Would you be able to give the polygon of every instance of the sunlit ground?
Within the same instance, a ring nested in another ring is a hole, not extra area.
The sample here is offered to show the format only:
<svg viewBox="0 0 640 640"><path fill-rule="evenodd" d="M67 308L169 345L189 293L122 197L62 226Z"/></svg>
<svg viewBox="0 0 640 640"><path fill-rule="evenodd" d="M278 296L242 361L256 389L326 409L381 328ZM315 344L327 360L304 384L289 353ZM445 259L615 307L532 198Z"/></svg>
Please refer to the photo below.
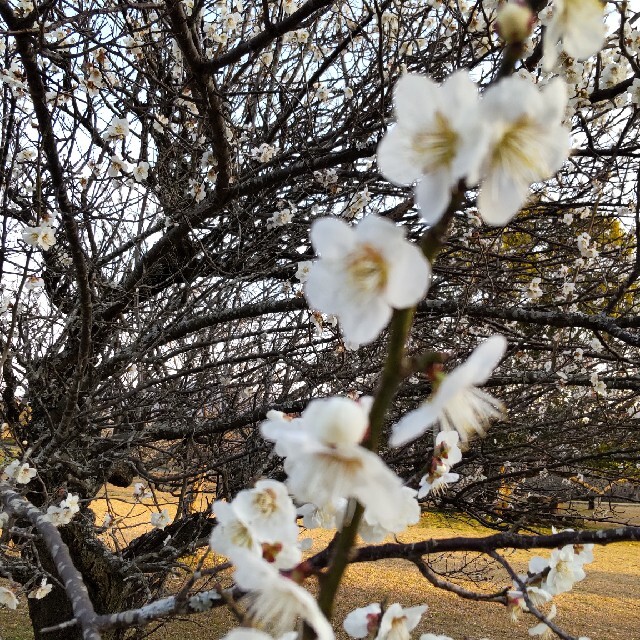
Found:
<svg viewBox="0 0 640 640"><path fill-rule="evenodd" d="M335 620L337 628L350 610L376 601L399 602L406 606L426 603L429 607L420 626L413 635L416 639L424 632L450 635L455 640L516 640L529 638L528 628L536 623L532 618L523 616L518 624L514 625L501 605L468 601L433 587L424 580L413 565L402 560L351 566L341 589ZM572 592L554 598L558 608L557 623L574 636L587 636L593 640L640 640L640 545L622 543L596 549L594 564L586 566L587 578L575 586ZM169 504L176 500L167 494L158 494L139 503L131 500L129 493L113 488L110 494L110 509L115 518L127 516L131 526L110 538L113 545L119 545L149 529L150 512L168 507L172 516L176 509ZM160 640L182 640L186 638L220 638L233 624L233 618L225 611L215 611L161 625L154 635ZM495 591L509 584L504 575L492 565L488 566L474 554L437 560L435 568L449 570L463 568L472 579L460 582L465 587L483 592ZM468 536L487 535L488 531L462 520L430 514L398 539L405 542L459 535ZM0 608L0 640L26 640L33 637L28 621L25 599L21 597L21 605L15 613ZM507 556L517 570L523 571L532 553L516 552ZM313 533L314 543L312 551L318 550L332 537L330 532ZM106 501L99 501L92 504L99 524L106 510Z"/></svg>

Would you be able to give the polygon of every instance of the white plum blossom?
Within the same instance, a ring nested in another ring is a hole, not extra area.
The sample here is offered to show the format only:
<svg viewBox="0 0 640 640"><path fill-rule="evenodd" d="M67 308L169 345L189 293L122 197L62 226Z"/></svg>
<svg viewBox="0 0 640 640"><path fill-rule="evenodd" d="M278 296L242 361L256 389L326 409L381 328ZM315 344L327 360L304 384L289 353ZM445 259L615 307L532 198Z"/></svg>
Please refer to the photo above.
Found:
<svg viewBox="0 0 640 640"><path fill-rule="evenodd" d="M141 182L147 179L149 171L149 163L145 161L141 161L134 167L132 172L134 178L137 182Z"/></svg>
<svg viewBox="0 0 640 640"><path fill-rule="evenodd" d="M300 282L304 284L308 279L312 264L312 261L303 261L298 263L297 270L295 276Z"/></svg>
<svg viewBox="0 0 640 640"><path fill-rule="evenodd" d="M381 608L379 603L373 603L368 606L356 609L348 614L343 623L343 628L350 637L358 639L364 638L376 631L379 625L381 613Z"/></svg>
<svg viewBox="0 0 640 640"><path fill-rule="evenodd" d="M41 599L45 597L49 594L52 589L52 584L48 583L45 576L41 581L40 585L32 590L28 595L29 598L37 599Z"/></svg>
<svg viewBox="0 0 640 640"><path fill-rule="evenodd" d="M275 146L270 145L267 143L263 143L258 147L254 147L251 152L252 157L256 159L262 163L266 163L273 159L275 155L277 150Z"/></svg>
<svg viewBox="0 0 640 640"><path fill-rule="evenodd" d="M580 60L586 59L598 52L603 46L606 33L604 21L604 3L599 0L554 0L552 13L544 36L543 51L543 67L546 72L552 70L558 57L557 43L561 41L563 50L571 57Z"/></svg>
<svg viewBox="0 0 640 640"><path fill-rule="evenodd" d="M270 218L267 223L267 228L274 228L287 225L291 223L293 219L293 213L290 208L285 208L279 211L275 211Z"/></svg>
<svg viewBox="0 0 640 640"><path fill-rule="evenodd" d="M107 171L107 175L112 178L118 177L122 172L128 171L128 163L122 159L119 155L115 154L110 157L110 161L109 166Z"/></svg>
<svg viewBox="0 0 640 640"><path fill-rule="evenodd" d="M567 101L567 94L565 82L556 78L540 90L533 82L516 76L504 79L487 90L481 104L485 127L490 131L491 141L481 167L481 188L478 200L479 213L487 224L498 226L504 225L514 217L526 200L531 184L548 178L561 168L569 153L569 133L562 123Z"/></svg>
<svg viewBox="0 0 640 640"><path fill-rule="evenodd" d="M459 474L450 472L448 466L439 459L434 457L431 465L430 472L420 480L420 487L418 493L418 498L424 497L430 493L436 494L444 490L447 485L459 481Z"/></svg>
<svg viewBox="0 0 640 640"><path fill-rule="evenodd" d="M297 0L283 0L282 5L282 7L285 13L289 15L293 14L298 8L297 4Z"/></svg>
<svg viewBox="0 0 640 640"><path fill-rule="evenodd" d="M607 387L605 381L600 380L597 372L592 372L590 375L590 381L597 395L607 396Z"/></svg>
<svg viewBox="0 0 640 640"><path fill-rule="evenodd" d="M27 278L24 286L25 290L30 291L41 288L45 286L44 280L42 278L35 276L31 276Z"/></svg>
<svg viewBox="0 0 640 640"><path fill-rule="evenodd" d="M311 594L291 579L281 574L277 568L257 556L242 550L236 550L230 558L236 566L234 579L237 586L247 592L248 612L252 620L273 631L274 635L281 635L293 629L298 619L304 620L315 632L318 640L333 640L334 636L331 626L323 615Z"/></svg>
<svg viewBox="0 0 640 640"><path fill-rule="evenodd" d="M13 460L3 471L0 477L2 480L10 479L14 480L17 484L28 484L31 480L37 474L37 470L25 462L23 463L18 460Z"/></svg>
<svg viewBox="0 0 640 640"><path fill-rule="evenodd" d="M134 483L133 496L137 500L141 500L141 499L150 497L152 495L148 488L142 483L138 482Z"/></svg>
<svg viewBox="0 0 640 640"><path fill-rule="evenodd" d="M403 609L397 602L388 607L382 617L376 640L409 640L411 631L417 626L423 613L427 610L427 605L420 605Z"/></svg>
<svg viewBox="0 0 640 640"><path fill-rule="evenodd" d="M567 545L560 549L554 549L548 562L550 569L547 575L543 586L544 590L553 595L570 591L575 583L584 579L586 574L583 568L583 563L576 555L574 551L573 545Z"/></svg>
<svg viewBox="0 0 640 640"><path fill-rule="evenodd" d="M441 431L436 438L433 456L438 458L450 468L462 460L462 452L459 446L460 437L457 431Z"/></svg>
<svg viewBox="0 0 640 640"><path fill-rule="evenodd" d="M161 512L155 512L151 514L150 520L150 524L155 528L162 530L170 523L171 519L169 514L168 509L164 508Z"/></svg>
<svg viewBox="0 0 640 640"><path fill-rule="evenodd" d="M355 498L369 513L369 518L388 530L396 530L403 517L405 503L402 494L402 482L382 461L378 456L360 445L368 427L368 414L371 400L362 398L358 403L347 398L333 397L311 401L300 418L289 420L282 414L272 411L267 414L268 420L262 423L261 431L264 438L276 443L276 453L285 458L284 468L288 476L287 485L294 497L303 502L311 502L322 508L341 498Z"/></svg>
<svg viewBox="0 0 640 640"><path fill-rule="evenodd" d="M0 586L0 605L5 606L10 609L16 609L19 602L13 591L5 587Z"/></svg>
<svg viewBox="0 0 640 640"><path fill-rule="evenodd" d="M37 152L33 149L24 149L16 154L16 162L27 162L33 160L37 157Z"/></svg>
<svg viewBox="0 0 640 640"><path fill-rule="evenodd" d="M22 232L22 239L31 246L40 248L44 251L47 251L56 244L55 230L48 222L44 222L39 225L26 227Z"/></svg>
<svg viewBox="0 0 640 640"><path fill-rule="evenodd" d="M322 312L336 315L340 321L343 334L348 341L364 344L374 341L392 317L392 310L410 307L424 297L429 285L431 268L419 248L406 240L404 230L390 221L370 214L354 228L336 218L324 218L314 222L311 229L311 242L320 259L312 264L305 287L305 294L310 306Z"/></svg>
<svg viewBox="0 0 640 640"><path fill-rule="evenodd" d="M124 138L128 135L129 131L129 126L128 122L126 118L114 118L108 128L106 133L106 137L111 139Z"/></svg>
<svg viewBox="0 0 640 640"><path fill-rule="evenodd" d="M272 480L264 480L257 482L255 488L241 491L231 503L216 501L213 506L218 522L210 537L210 546L216 551L229 557L237 550L246 550L275 564L278 568L289 569L300 563L301 553L297 545L298 529L296 522L296 510L283 484Z"/></svg>
<svg viewBox="0 0 640 640"><path fill-rule="evenodd" d="M190 180L190 188L188 193L194 198L196 203L200 203L206 196L206 187L204 183L197 180Z"/></svg>
<svg viewBox="0 0 640 640"><path fill-rule="evenodd" d="M459 481L459 474L450 472L450 468L462 460L462 453L458 445L460 437L457 431L442 431L437 435L432 460L430 466L429 473L421 478L419 491L416 497L421 498L431 493L436 494L445 489L447 485Z"/></svg>
<svg viewBox="0 0 640 640"><path fill-rule="evenodd" d="M415 74L404 75L398 82L394 91L396 124L385 136L378 148L377 160L381 172L389 181L402 186L417 183L415 194L422 218L429 224L435 224L441 217L450 201L451 193L461 179L466 178L469 185L477 183L479 166L486 147L486 127L479 119L477 89L466 73L461 71L452 75L440 86L428 78Z"/></svg>
<svg viewBox="0 0 640 640"><path fill-rule="evenodd" d="M49 506L45 515L44 518L56 526L62 526L70 523L74 516L79 510L79 499L77 495L72 494L68 494L59 506L53 505Z"/></svg>
<svg viewBox="0 0 640 640"><path fill-rule="evenodd" d="M374 603L369 606L357 609L349 613L344 620L343 627L350 636L357 639L364 638L377 631L375 640L409 640L411 631L417 626L423 614L427 609L427 605L422 605L406 608L397 603L392 604L386 608L384 613L381 617L381 605Z"/></svg>
<svg viewBox="0 0 640 640"><path fill-rule="evenodd" d="M541 278L536 277L525 287L524 292L528 299L532 300L536 300L543 296L543 292L540 286Z"/></svg>
<svg viewBox="0 0 640 640"><path fill-rule="evenodd" d="M405 415L393 428L390 445L396 447L419 437L433 425L439 422L443 430L457 430L463 443L475 434L483 435L491 420L501 417L504 411L502 403L492 395L477 387L485 383L506 351L506 339L500 335L494 335L477 347L466 362L456 368L441 381L431 399L417 409Z"/></svg>
<svg viewBox="0 0 640 640"><path fill-rule="evenodd" d="M244 548L262 557L262 546L257 536L246 521L244 521L236 511L232 503L215 501L212 508L218 523L212 532L210 539L210 545L212 549L226 556L230 555L235 548Z"/></svg>

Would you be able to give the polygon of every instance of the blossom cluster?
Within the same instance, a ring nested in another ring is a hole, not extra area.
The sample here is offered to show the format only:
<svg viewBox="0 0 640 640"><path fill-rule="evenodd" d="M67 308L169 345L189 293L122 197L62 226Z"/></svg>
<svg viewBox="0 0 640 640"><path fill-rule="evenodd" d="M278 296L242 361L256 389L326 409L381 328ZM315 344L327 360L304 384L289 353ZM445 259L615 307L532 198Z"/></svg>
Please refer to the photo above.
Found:
<svg viewBox="0 0 640 640"><path fill-rule="evenodd" d="M515 76L503 79L486 90L480 100L477 88L465 72L459 71L451 76L440 86L427 77L408 73L398 81L394 92L397 123L386 135L378 148L378 164L383 175L392 182L402 186L417 183L415 190L416 200L423 220L432 225L439 221L449 204L452 194L462 183L469 188L481 183L478 199L478 210L483 220L490 225L505 225L513 218L525 202L531 184L551 177L563 164L569 152L569 134L563 122L568 97L563 80L555 79L542 88L527 79Z"/></svg>

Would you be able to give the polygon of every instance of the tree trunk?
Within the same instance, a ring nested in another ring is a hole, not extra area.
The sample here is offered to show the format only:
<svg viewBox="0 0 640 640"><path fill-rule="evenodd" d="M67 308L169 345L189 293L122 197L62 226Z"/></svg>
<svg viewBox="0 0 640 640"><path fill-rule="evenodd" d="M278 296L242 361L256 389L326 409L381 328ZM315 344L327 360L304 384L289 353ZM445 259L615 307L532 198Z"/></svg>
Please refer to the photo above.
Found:
<svg viewBox="0 0 640 640"><path fill-rule="evenodd" d="M141 583L134 579L124 581L126 575L120 571L122 565L115 566L113 557L97 538L87 535L86 528L79 523L73 523L60 529L64 541L69 547L73 563L82 574L96 613L100 614L111 613L143 604L145 599L145 590L137 588ZM47 596L40 600L28 599L30 617L35 640L83 640L79 627L68 627L58 631L43 634L41 630L47 627L56 626L73 618L72 606L63 588L53 582L53 588ZM47 549L42 542L36 544L40 562L45 570L56 577L57 573ZM102 632L103 640L119 640L124 637L125 628Z"/></svg>

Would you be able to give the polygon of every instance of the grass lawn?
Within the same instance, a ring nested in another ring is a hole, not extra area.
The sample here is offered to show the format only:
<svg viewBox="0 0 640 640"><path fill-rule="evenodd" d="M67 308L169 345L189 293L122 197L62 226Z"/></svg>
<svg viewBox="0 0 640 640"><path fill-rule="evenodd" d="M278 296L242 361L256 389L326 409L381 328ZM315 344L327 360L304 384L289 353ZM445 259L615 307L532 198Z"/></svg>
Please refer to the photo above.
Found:
<svg viewBox="0 0 640 640"><path fill-rule="evenodd" d="M410 563L396 560L350 566L342 586L335 621L337 629L349 611L376 601L399 602L405 606L427 603L429 608L413 637L425 632L450 635L455 640L517 640L529 638L528 628L535 623L532 618L523 616L518 624L514 625L501 605L463 600L428 584ZM640 640L640 544L621 543L595 549L595 563L586 566L587 578L575 586L572 592L554 598L558 608L557 623L574 636L587 636L593 640ZM182 640L193 638L218 640L234 623L232 616L224 611L218 610L158 626L153 636L160 640ZM464 568L471 579L461 582L466 588L487 592L494 591L509 584L503 573L476 554L432 558L436 568L455 570ZM460 535L469 536L485 536L489 531L465 521L436 514L427 514L422 521L398 538L403 542ZM124 539L112 538L114 545L147 529L150 512L167 506L169 496L145 499L142 505L132 505L128 496L112 494L111 510L117 515L131 514L134 526L122 533ZM28 640L33 637L29 624L25 600L21 597L21 604L16 612L0 608L0 640ZM524 571L529 558L534 554L520 551L507 554L516 570ZM313 532L313 551L320 550L332 536L330 532ZM100 521L107 506L102 500L92 505Z"/></svg>

